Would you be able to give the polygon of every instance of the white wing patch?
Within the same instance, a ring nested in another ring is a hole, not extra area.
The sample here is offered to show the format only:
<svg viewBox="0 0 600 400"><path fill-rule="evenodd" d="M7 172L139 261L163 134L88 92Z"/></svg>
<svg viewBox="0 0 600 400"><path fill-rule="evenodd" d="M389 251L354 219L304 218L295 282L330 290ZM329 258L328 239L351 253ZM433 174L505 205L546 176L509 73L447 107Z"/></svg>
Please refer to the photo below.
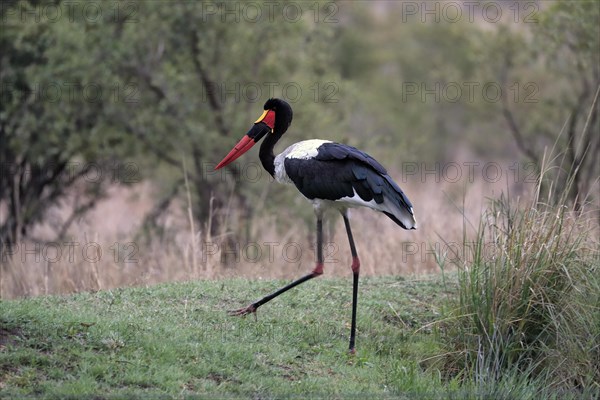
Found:
<svg viewBox="0 0 600 400"><path fill-rule="evenodd" d="M285 171L285 166L284 162L286 158L303 159L315 158L318 153L318 148L325 143L333 143L327 140L314 139L312 140L307 140L295 143L287 148L275 158L274 162L275 168L275 179L281 183L293 183Z"/></svg>
<svg viewBox="0 0 600 400"><path fill-rule="evenodd" d="M336 202L344 205L348 207L366 207L375 210L392 214L401 221L407 229L417 228L417 223L414 217L412 206L409 214L404 209L400 209L389 202L389 200L384 198L384 202L380 204L376 203L375 200L366 201L360 198L356 191L354 191L354 196L350 197L348 196L338 199Z"/></svg>
<svg viewBox="0 0 600 400"><path fill-rule="evenodd" d="M312 140L307 140L296 143L287 148L284 152L286 158L304 159L308 159L316 157L318 153L318 148L322 145L326 143L333 143L327 140L314 139Z"/></svg>
<svg viewBox="0 0 600 400"><path fill-rule="evenodd" d="M386 208L381 205L376 203L374 199L367 201L363 200L357 193L354 189L354 196L350 197L349 196L343 197L337 200L339 202L345 204L350 207L365 207L380 211Z"/></svg>

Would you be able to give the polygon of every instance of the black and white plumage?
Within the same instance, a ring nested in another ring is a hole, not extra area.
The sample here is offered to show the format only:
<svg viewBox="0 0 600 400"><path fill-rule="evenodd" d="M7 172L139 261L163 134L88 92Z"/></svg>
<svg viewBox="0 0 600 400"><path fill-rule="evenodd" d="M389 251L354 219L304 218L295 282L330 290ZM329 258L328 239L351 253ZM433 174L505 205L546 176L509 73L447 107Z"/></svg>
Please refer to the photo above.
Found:
<svg viewBox="0 0 600 400"><path fill-rule="evenodd" d="M412 205L401 189L392 179L382 165L369 155L353 147L324 140L308 140L293 144L275 158L275 179L281 183L292 182L305 197L312 201L315 208L336 208L342 210L349 207L367 207L384 213L404 229L417 229Z"/></svg>
<svg viewBox="0 0 600 400"><path fill-rule="evenodd" d="M323 273L322 230L323 213L328 209L337 209L343 217L352 255L353 287L352 319L349 350L354 354L355 344L357 298L360 263L354 242L347 211L351 207L367 207L383 213L404 229L416 229L417 225L412 205L407 197L400 188L392 179L382 165L369 155L353 147L325 140L306 140L291 145L276 157L273 151L275 145L290 126L293 115L291 107L285 101L278 99L269 99L265 104L263 113L250 130L214 169L219 169L234 161L264 137L259 154L262 165L278 182L294 184L299 191L313 203L317 219L317 264L311 273L246 307L230 312L231 315L245 315L256 312L257 308L288 290Z"/></svg>

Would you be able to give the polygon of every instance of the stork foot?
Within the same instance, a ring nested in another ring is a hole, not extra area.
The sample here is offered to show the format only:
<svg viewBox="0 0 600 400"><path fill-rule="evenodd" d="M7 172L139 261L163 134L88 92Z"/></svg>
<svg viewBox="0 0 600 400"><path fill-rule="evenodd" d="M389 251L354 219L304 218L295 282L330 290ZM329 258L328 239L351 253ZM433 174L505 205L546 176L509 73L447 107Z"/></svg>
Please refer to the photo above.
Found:
<svg viewBox="0 0 600 400"><path fill-rule="evenodd" d="M228 315L231 316L240 316L244 317L249 314L254 314L254 315L256 319L256 313L257 307L253 304L252 304L247 307L242 308L235 310L228 311Z"/></svg>

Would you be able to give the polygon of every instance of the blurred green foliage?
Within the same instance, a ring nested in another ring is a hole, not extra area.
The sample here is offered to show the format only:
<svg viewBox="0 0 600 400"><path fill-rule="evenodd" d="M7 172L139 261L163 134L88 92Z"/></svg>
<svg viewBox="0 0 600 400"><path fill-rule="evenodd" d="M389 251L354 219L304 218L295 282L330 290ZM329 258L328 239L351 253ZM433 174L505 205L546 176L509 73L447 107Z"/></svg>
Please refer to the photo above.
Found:
<svg viewBox="0 0 600 400"><path fill-rule="evenodd" d="M579 171L572 199L588 196L599 173L598 107L591 107L599 84L598 2L505 3L503 19L491 22L475 11L472 21L465 12L460 19L411 13L407 5L424 7L422 3L382 2L283 2L273 3L154 1L67 2L63 1L3 1L1 12L0 55L2 98L0 113L0 154L3 167L0 182L0 204L7 213L0 218L0 233L3 244L28 235L31 227L48 217L47 211L76 191L82 197L75 203L74 216L89 210L110 184L152 179L161 192L146 228L156 227L158 216L183 189L182 162L187 162L196 219L203 225L210 214L210 198L216 217L223 208L234 207L247 217L261 208L268 193L270 204L291 203L293 189L274 191L243 176L259 163L252 153L226 174L212 173L212 168L247 130L270 95L289 99L295 111L293 126L279 147L307 138L328 138L361 147L395 170L405 161L446 162L462 157L534 161L539 168L545 151L555 145L555 164L560 165L564 182L573 170ZM102 179L89 179L90 167L103 171ZM128 174L110 174L124 165L135 166ZM60 221L56 232L64 233L70 221ZM67 173L75 161L77 174ZM258 183L269 180L263 170ZM216 218L212 229L218 229L221 218Z"/></svg>

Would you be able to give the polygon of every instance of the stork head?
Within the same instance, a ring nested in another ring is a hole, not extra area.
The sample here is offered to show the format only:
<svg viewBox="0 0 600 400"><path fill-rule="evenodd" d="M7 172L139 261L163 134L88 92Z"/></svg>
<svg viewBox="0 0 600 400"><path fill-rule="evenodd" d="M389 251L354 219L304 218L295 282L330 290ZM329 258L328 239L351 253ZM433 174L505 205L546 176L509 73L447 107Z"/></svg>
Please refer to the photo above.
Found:
<svg viewBox="0 0 600 400"><path fill-rule="evenodd" d="M272 135L277 140L286 132L290 125L293 117L293 113L291 107L286 101L275 98L270 98L264 105L264 110L262 115L256 120L254 124L246 134L234 147L228 154L215 168L215 170L219 169L229 164L238 158L250 149L266 135Z"/></svg>

